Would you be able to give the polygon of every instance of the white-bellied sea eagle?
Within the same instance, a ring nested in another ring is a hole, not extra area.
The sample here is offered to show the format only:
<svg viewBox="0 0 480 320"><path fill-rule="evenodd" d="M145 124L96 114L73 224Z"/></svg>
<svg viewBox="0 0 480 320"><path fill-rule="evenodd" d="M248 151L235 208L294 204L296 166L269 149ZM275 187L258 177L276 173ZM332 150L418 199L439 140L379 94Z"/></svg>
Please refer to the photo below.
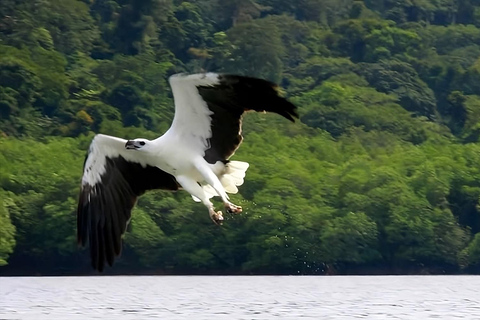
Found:
<svg viewBox="0 0 480 320"><path fill-rule="evenodd" d="M279 95L276 84L265 80L242 76L211 73L186 75L172 75L169 80L174 97L175 113L172 125L166 133L157 139L149 140L141 138L128 140L101 134L97 134L92 141L85 161L77 212L77 240L82 247L89 243L92 267L102 272L106 261L111 267L116 256L120 256L122 245L122 236L125 232L138 196L151 189L177 190L182 189L190 193L195 201L201 201L207 208L211 219L219 225L223 220L222 211L216 211L210 199L214 196L220 196L227 212L238 213L242 211L241 207L231 203L226 193L236 193L244 178L249 163L229 160L242 141L241 130L242 115L246 111L275 112L292 121L298 116L294 105Z"/></svg>

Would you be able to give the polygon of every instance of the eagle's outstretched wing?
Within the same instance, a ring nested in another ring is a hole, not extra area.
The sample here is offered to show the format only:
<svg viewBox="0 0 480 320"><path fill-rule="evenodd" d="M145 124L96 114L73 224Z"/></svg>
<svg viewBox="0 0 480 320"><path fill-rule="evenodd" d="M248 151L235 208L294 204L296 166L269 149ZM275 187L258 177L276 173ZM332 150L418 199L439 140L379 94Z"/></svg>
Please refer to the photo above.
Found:
<svg viewBox="0 0 480 320"><path fill-rule="evenodd" d="M204 157L210 163L229 160L243 139L241 133L242 117L245 111L275 112L292 121L298 117L295 106L279 94L277 85L265 80L242 76L211 73L204 74L182 75L175 75L170 78L175 104L175 116L171 127L166 134L170 134L183 137L192 144L192 148L197 149L201 152L205 152Z"/></svg>
<svg viewBox="0 0 480 320"><path fill-rule="evenodd" d="M159 169L148 164L139 152L129 152L124 148L127 140L100 134L95 136L91 144L85 161L77 212L77 242L84 247L89 242L92 266L102 272L106 261L111 266L115 257L120 255L122 246L121 238L125 231L131 216L131 212L138 196L150 189L157 189L178 190L178 184L173 176Z"/></svg>

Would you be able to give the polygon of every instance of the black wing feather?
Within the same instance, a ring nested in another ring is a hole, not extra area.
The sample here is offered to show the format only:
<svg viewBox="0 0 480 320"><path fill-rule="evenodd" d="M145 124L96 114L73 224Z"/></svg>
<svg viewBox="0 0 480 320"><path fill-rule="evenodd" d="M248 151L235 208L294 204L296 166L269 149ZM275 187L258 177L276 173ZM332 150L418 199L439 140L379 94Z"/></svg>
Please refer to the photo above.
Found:
<svg viewBox="0 0 480 320"><path fill-rule="evenodd" d="M241 122L243 113L250 110L261 112L273 112L281 115L291 121L295 121L294 118L298 118L295 105L279 95L278 86L275 84L266 80L249 77L232 75L219 75L219 84L211 86L198 86L199 93L206 103L209 109L213 112L211 125L212 133L210 140L210 148L205 151L205 159L210 163L214 163L217 161L222 161L226 162L230 156L234 153L242 141L241 130Z"/></svg>
<svg viewBox="0 0 480 320"><path fill-rule="evenodd" d="M158 189L177 190L179 186L173 176L155 167L149 166L144 167L137 163L129 162L120 156L113 158L106 158L106 171L101 177L101 181L92 186L87 184L83 185L80 192L77 213L77 241L79 245L84 246L89 242L92 267L102 272L106 263L112 265L115 258L121 254L121 238L125 231L137 198L147 190Z"/></svg>

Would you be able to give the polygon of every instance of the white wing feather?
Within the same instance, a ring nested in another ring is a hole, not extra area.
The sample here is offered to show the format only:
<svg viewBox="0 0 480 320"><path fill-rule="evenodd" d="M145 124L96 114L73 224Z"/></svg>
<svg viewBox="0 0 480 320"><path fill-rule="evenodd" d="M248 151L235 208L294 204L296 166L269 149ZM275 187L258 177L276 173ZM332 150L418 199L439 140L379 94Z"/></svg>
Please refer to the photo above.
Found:
<svg viewBox="0 0 480 320"><path fill-rule="evenodd" d="M101 181L101 176L106 172L106 157L112 158L121 156L128 161L138 163L145 167L148 163L142 153L136 152L128 152L125 147L127 140L111 136L101 134L97 134L92 141L90 145L88 156L85 163L84 170L84 174L82 178L82 185L88 185L92 186Z"/></svg>
<svg viewBox="0 0 480 320"><path fill-rule="evenodd" d="M173 94L175 103L175 115L171 127L165 134L166 137L175 137L184 144L189 144L189 147L193 149L200 154L204 152L208 147L208 139L212 136L211 125L211 115L213 114L209 109L207 105L198 92L197 86L211 86L219 83L218 74L214 73L186 75L172 75L169 79Z"/></svg>

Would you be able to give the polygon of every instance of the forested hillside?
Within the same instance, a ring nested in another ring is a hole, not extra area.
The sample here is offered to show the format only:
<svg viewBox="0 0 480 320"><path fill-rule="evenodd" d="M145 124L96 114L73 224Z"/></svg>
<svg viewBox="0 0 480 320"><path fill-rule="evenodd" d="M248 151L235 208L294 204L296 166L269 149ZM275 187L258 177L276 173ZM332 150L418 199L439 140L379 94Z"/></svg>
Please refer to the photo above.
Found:
<svg viewBox="0 0 480 320"><path fill-rule="evenodd" d="M122 258L106 273L229 273L233 274L414 273L480 273L480 0L362 0L27 0L1 0L0 13L0 274L83 274L92 272L87 251L76 246L75 211L85 153L95 132L130 138L155 138L169 127L174 111L168 76L177 72L217 71L261 77L280 83L285 96L299 107L300 120L293 124L275 114L248 114L244 122L244 143L233 158L252 163L243 186L233 200L244 208L243 215L227 216L223 227L214 226L202 204L195 203L187 193L151 192L140 198L125 240Z"/></svg>

